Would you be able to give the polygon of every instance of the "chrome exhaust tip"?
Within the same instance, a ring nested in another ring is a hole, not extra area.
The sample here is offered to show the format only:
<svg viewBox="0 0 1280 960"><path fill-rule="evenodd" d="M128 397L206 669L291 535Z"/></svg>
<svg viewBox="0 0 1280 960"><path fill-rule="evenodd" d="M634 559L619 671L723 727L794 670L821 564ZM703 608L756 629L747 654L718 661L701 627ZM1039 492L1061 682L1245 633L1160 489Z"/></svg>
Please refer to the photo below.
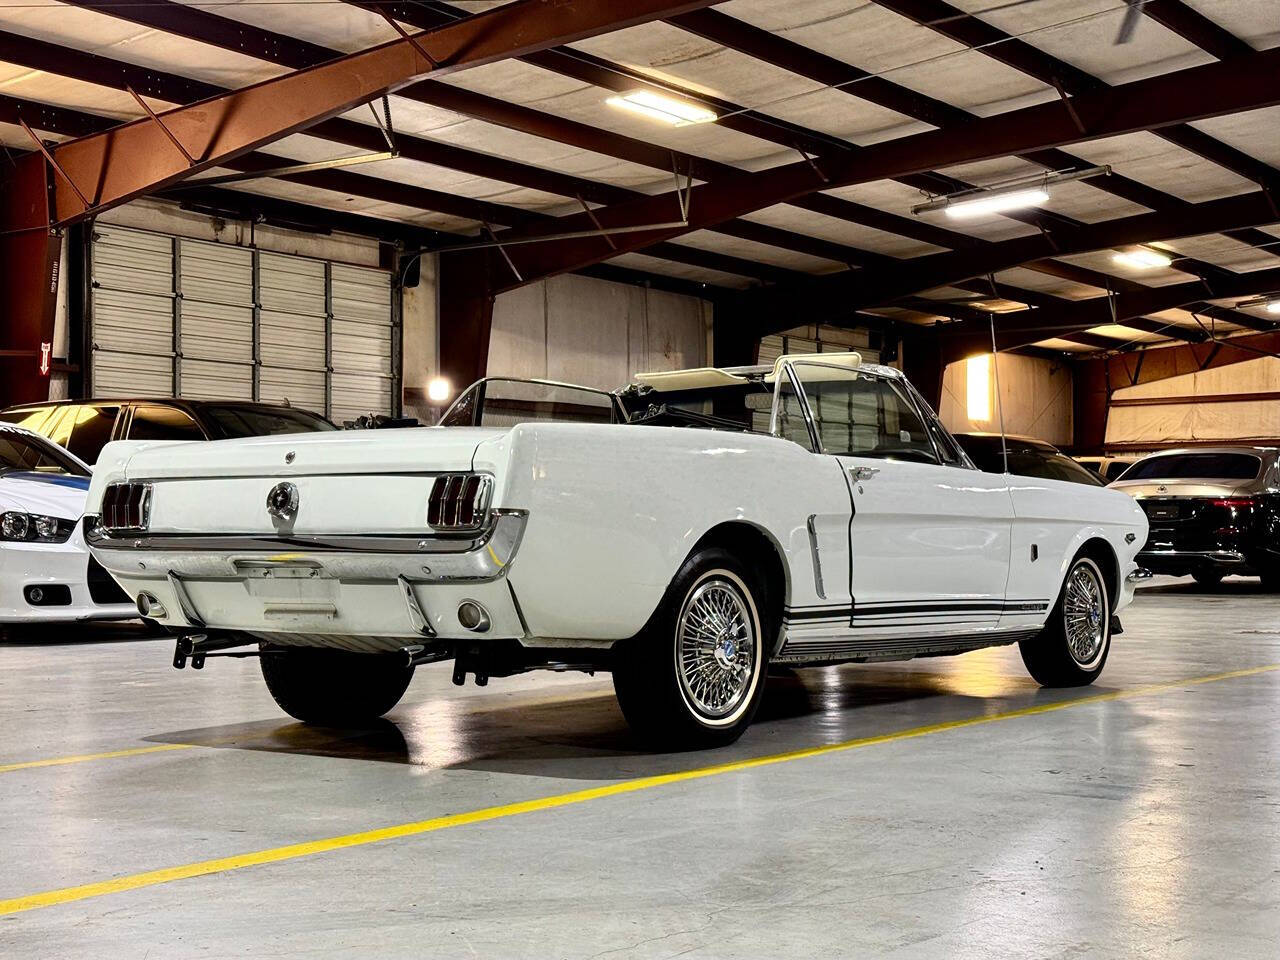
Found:
<svg viewBox="0 0 1280 960"><path fill-rule="evenodd" d="M462 601L457 608L458 621L464 628L473 632L482 633L486 632L490 629L491 621L488 611L477 601L468 599Z"/></svg>
<svg viewBox="0 0 1280 960"><path fill-rule="evenodd" d="M153 595L143 591L137 596L136 605L141 616L153 619L162 619L168 616L167 610L161 602Z"/></svg>

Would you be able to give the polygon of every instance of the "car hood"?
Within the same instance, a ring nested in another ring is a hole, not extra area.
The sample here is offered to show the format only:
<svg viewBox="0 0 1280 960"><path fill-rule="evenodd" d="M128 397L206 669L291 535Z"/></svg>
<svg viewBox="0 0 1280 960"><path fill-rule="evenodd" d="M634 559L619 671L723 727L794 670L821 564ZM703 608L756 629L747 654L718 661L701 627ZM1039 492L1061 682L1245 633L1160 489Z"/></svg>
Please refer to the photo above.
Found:
<svg viewBox="0 0 1280 960"><path fill-rule="evenodd" d="M1233 496L1249 492L1255 485L1255 480L1200 479L1155 480L1118 481L1111 484L1111 488L1125 493L1136 498L1161 497L1177 497L1192 498Z"/></svg>
<svg viewBox="0 0 1280 960"><path fill-rule="evenodd" d="M90 479L86 477L32 472L10 472L0 476L0 510L15 510L77 521L83 513Z"/></svg>

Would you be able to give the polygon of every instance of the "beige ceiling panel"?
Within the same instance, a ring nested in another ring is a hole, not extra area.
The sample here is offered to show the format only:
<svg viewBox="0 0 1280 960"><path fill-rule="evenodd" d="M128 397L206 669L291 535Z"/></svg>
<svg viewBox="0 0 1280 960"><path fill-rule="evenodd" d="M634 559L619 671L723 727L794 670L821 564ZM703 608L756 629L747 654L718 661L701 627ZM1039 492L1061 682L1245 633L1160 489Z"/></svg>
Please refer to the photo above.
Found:
<svg viewBox="0 0 1280 960"><path fill-rule="evenodd" d="M1079 300L1100 296L1104 291L1100 288L1074 282L1024 267L999 272L996 277L998 283L1006 283L1016 287L1073 300Z"/></svg>
<svg viewBox="0 0 1280 960"><path fill-rule="evenodd" d="M286 2L264 3L259 0L219 0L214 12L218 15L347 53L359 51L396 38L396 34L380 15L346 3L325 3L320 14L314 2ZM208 0L177 0L197 8L208 8Z"/></svg>
<svg viewBox="0 0 1280 960"><path fill-rule="evenodd" d="M239 87L287 72L287 68L138 25L113 17L61 3L51 3L32 6L0 6L0 26L13 32L84 51L229 87Z"/></svg>
<svg viewBox="0 0 1280 960"><path fill-rule="evenodd" d="M1032 346L1052 350L1075 353L1089 352L1098 349L1092 346L1058 338L1053 338L1035 342Z"/></svg>
<svg viewBox="0 0 1280 960"><path fill-rule="evenodd" d="M700 230L674 238L673 243L713 252L730 255L757 262L815 274L837 272L844 269L841 264L821 258L706 230Z"/></svg>
<svg viewBox="0 0 1280 960"><path fill-rule="evenodd" d="M605 101L613 93L602 88L584 84L517 61L502 61L449 76L445 81L475 92L510 101L562 117L691 154L730 163L777 154L778 144L733 131L714 123L674 127L607 105Z"/></svg>
<svg viewBox="0 0 1280 960"><path fill-rule="evenodd" d="M1280 45L1280 17L1276 17L1276 0L1183 0L1187 5L1240 38L1249 42L1257 49L1265 49Z"/></svg>
<svg viewBox="0 0 1280 960"><path fill-rule="evenodd" d="M1048 210L1087 223L1094 223L1118 218L1138 215L1150 212L1147 207L1131 202L1095 187L1077 181L1056 184L1049 187L1050 199L1043 207Z"/></svg>
<svg viewBox="0 0 1280 960"><path fill-rule="evenodd" d="M348 197L343 194L299 185L280 180L263 180L245 184L227 185L228 189L278 198L339 211L397 221L450 232L469 232L477 226L474 222L459 218L419 211L410 207L380 201Z"/></svg>
<svg viewBox="0 0 1280 960"><path fill-rule="evenodd" d="M1210 62L1214 58L1150 18L1141 17L1130 43L1115 44L1126 6L1113 0L1037 0L1033 3L1013 4L994 4L987 0L953 0L956 7L978 15L985 21L1047 53L1111 84L1118 84Z"/></svg>
<svg viewBox="0 0 1280 960"><path fill-rule="evenodd" d="M942 251L944 248L912 239L788 205L778 205L747 215L746 219L840 243L862 250L895 257L910 257Z"/></svg>
<svg viewBox="0 0 1280 960"><path fill-rule="evenodd" d="M1196 122L1191 125L1265 163L1280 169L1280 106L1223 116ZM1273 11L1280 22L1280 4Z"/></svg>
<svg viewBox="0 0 1280 960"><path fill-rule="evenodd" d="M1087 333L1113 338L1116 342L1116 347L1133 343L1146 343L1169 339L1166 335L1162 335L1139 330L1122 325L1115 325L1109 324L1088 329Z"/></svg>
<svg viewBox="0 0 1280 960"><path fill-rule="evenodd" d="M1190 152L1167 142L1150 132L1142 132L1072 145L1071 152L1093 164L1110 164L1115 172L1188 201L1200 202L1257 190L1256 184Z"/></svg>
<svg viewBox="0 0 1280 960"><path fill-rule="evenodd" d="M941 58L921 61L912 66L895 69L884 74L886 79L979 115L988 116L1054 99L1058 95L1052 88L977 51L965 49Z"/></svg>
<svg viewBox="0 0 1280 960"><path fill-rule="evenodd" d="M638 253L627 253L608 260L607 264L713 285L741 289L751 285L751 281L738 275L681 264L648 256Z"/></svg>
<svg viewBox="0 0 1280 960"><path fill-rule="evenodd" d="M1186 256L1196 258L1233 271L1243 272L1280 266L1280 261L1271 253L1221 234L1182 238L1169 241L1164 245ZM1280 254L1280 245L1276 245L1275 251Z"/></svg>
<svg viewBox="0 0 1280 960"><path fill-rule="evenodd" d="M137 104L128 93L101 86L0 62L0 94L37 101L45 104L88 112L118 120L132 119L143 114ZM158 100L149 100L153 108L163 108L167 104Z"/></svg>

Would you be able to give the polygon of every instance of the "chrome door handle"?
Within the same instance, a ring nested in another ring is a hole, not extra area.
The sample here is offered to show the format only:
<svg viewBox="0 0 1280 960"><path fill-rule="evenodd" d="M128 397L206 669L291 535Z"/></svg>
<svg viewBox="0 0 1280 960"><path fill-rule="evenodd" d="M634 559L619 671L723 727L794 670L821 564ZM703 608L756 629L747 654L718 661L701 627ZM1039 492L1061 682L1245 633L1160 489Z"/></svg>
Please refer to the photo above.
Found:
<svg viewBox="0 0 1280 960"><path fill-rule="evenodd" d="M880 468L867 466L857 466L848 468L849 475L855 480L859 482L871 479L880 472Z"/></svg>

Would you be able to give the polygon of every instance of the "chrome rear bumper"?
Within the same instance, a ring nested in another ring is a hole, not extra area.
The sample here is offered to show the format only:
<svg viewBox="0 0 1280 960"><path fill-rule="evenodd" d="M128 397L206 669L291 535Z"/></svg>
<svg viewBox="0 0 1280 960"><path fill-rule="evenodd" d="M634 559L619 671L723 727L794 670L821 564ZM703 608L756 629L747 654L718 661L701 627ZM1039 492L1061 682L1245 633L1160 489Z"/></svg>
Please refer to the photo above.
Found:
<svg viewBox="0 0 1280 960"><path fill-rule="evenodd" d="M418 582L481 583L501 578L518 551L527 521L526 510L495 510L490 524L480 532L465 537L437 535L308 535L286 536L169 533L147 533L136 536L109 536L93 517L85 517L85 539L98 561L111 573L132 579L167 579L174 574L182 578L211 579L239 579L248 575L248 569L276 565L299 567L311 561L323 567L325 576L339 579L396 581L403 577Z"/></svg>

